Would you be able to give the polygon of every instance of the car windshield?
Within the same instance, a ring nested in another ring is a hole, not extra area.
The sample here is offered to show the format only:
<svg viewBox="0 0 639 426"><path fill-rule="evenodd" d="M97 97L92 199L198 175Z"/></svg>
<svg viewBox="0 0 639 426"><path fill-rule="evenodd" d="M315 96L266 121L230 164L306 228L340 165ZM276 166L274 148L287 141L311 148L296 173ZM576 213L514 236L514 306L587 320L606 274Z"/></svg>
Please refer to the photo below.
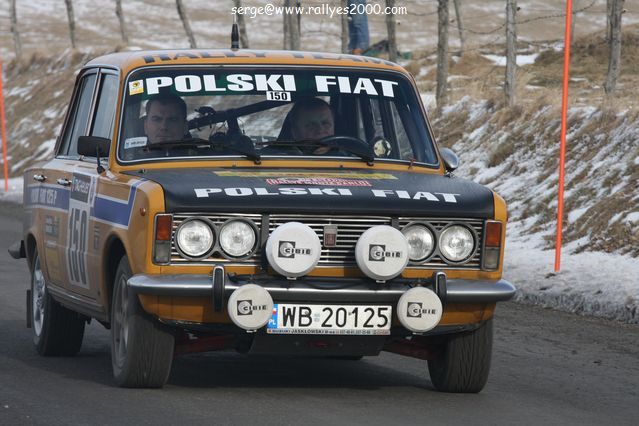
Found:
<svg viewBox="0 0 639 426"><path fill-rule="evenodd" d="M346 157L369 162L380 160L395 160L437 164L436 155L416 93L411 83L400 73L357 69L311 68L227 67L166 67L138 70L130 75L126 83L125 103L118 152L119 159L125 163L173 158L187 158L239 156L255 160L268 157Z"/></svg>

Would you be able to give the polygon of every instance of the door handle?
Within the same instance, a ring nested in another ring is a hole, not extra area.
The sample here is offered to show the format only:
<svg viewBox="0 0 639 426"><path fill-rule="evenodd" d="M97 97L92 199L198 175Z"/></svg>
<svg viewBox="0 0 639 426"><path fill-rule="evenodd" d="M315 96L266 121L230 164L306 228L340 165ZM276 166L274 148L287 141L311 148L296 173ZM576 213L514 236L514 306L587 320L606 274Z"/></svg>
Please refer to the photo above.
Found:
<svg viewBox="0 0 639 426"><path fill-rule="evenodd" d="M70 186L72 182L65 178L60 178L56 180L59 185L66 186Z"/></svg>
<svg viewBox="0 0 639 426"><path fill-rule="evenodd" d="M44 175L40 174L35 174L34 176L33 174L33 179L39 182L43 182L47 179L46 178Z"/></svg>

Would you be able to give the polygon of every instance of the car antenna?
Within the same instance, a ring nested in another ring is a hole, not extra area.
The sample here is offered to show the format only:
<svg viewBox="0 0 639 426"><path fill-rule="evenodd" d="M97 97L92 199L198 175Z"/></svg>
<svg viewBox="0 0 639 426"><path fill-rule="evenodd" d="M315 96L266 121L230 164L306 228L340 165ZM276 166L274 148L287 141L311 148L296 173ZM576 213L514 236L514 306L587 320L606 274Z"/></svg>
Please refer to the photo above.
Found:
<svg viewBox="0 0 639 426"><path fill-rule="evenodd" d="M240 48L239 39L239 31L237 21L237 15L234 15L234 21L232 26L231 41L231 50L235 51L239 49Z"/></svg>

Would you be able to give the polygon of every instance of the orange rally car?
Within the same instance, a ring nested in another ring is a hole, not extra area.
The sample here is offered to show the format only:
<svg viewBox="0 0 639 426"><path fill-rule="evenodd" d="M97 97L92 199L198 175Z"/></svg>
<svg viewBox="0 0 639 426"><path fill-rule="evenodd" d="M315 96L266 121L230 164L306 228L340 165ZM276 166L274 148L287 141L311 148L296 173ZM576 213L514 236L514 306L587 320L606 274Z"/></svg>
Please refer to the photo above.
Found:
<svg viewBox="0 0 639 426"><path fill-rule="evenodd" d="M426 360L434 388L454 392L479 392L489 373L492 343L492 318L496 302L511 299L516 289L501 277L507 216L504 200L486 187L452 176L459 162L452 151L437 147L413 78L400 66L383 60L358 56L302 52L229 50L178 50L115 53L91 60L80 72L53 158L29 168L24 174L24 238L10 249L15 258L26 257L32 276L27 309L37 351L43 355L73 355L80 350L85 324L93 318L112 331L112 368L117 384L128 387L160 387L166 382L174 356L190 352L229 349L247 353L359 358L389 351Z"/></svg>

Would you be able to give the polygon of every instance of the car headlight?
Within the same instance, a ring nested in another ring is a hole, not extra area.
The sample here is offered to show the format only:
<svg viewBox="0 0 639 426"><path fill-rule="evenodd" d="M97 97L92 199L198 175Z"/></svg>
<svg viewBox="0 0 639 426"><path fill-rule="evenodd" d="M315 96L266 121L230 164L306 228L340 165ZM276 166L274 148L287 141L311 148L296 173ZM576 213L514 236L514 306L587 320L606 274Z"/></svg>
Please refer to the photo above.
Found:
<svg viewBox="0 0 639 426"><path fill-rule="evenodd" d="M241 220L232 220L225 223L220 230L219 239L219 243L222 250L228 255L234 257L241 257L250 253L255 246L256 240L257 238L255 229L248 222Z"/></svg>
<svg viewBox="0 0 639 426"><path fill-rule="evenodd" d="M406 238L409 246L409 259L413 261L419 261L424 259L431 255L435 245L435 242L433 234L430 229L422 225L410 225L402 230L402 232Z"/></svg>
<svg viewBox="0 0 639 426"><path fill-rule="evenodd" d="M194 219L183 222L176 231L176 242L180 251L187 256L195 258L200 257L208 253L214 244L214 236L212 228L204 220Z"/></svg>
<svg viewBox="0 0 639 426"><path fill-rule="evenodd" d="M473 253L475 245L475 240L473 235L469 229L463 226L454 225L445 229L441 234L439 240L439 249L442 255L448 260L452 262L460 262L465 260Z"/></svg>

